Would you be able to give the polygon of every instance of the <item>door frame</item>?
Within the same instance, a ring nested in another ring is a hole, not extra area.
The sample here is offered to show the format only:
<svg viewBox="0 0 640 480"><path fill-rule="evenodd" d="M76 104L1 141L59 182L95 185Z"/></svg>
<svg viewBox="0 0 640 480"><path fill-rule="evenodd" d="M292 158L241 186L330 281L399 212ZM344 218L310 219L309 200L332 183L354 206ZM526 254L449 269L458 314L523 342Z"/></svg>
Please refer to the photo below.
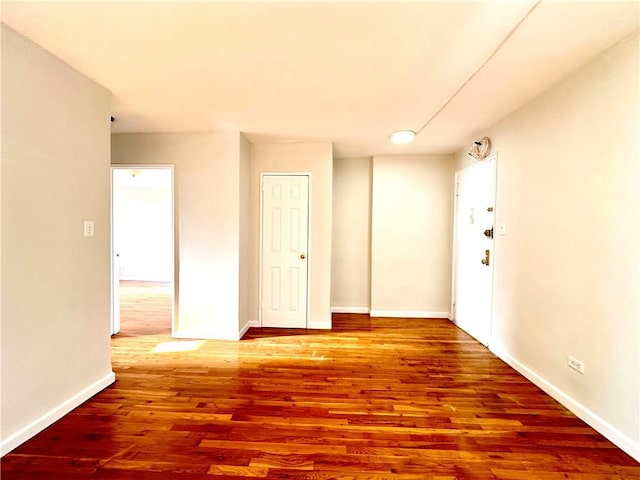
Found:
<svg viewBox="0 0 640 480"><path fill-rule="evenodd" d="M457 222L459 214L458 209L458 179L461 174L479 166L489 163L493 163L494 189L494 235L491 254L492 260L489 265L491 269L491 283L490 287L491 291L488 336L485 346L489 347L493 339L494 317L494 296L495 274L496 245L495 236L497 235L496 222L498 208L497 201L497 179L498 157L496 151L482 160L474 163L455 171L454 176L454 198L453 218L452 269L451 302L451 321L457 325L456 316L457 269L458 264L457 251L457 242L459 234L457 226Z"/></svg>
<svg viewBox="0 0 640 480"><path fill-rule="evenodd" d="M111 280L110 284L111 294L111 315L110 330L112 335L115 328L116 317L119 331L120 320L119 311L117 317L115 310L116 301L119 301L114 286L116 273L115 269L117 265L114 239L115 235L114 212L114 172L117 170L143 170L162 169L170 171L171 181L170 187L171 195L171 256L172 274L170 290L171 294L171 317L170 321L171 325L171 336L174 337L177 326L176 323L177 314L176 310L177 302L177 289L178 261L176 257L176 216L175 187L175 168L174 164L111 164L110 169L110 239Z"/></svg>
<svg viewBox="0 0 640 480"><path fill-rule="evenodd" d="M260 200L259 213L259 255L258 259L259 263L258 268L259 281L258 300L258 323L260 328L263 328L262 319L263 291L263 225L264 203L264 177L271 176L305 176L308 178L307 227L307 274L306 283L307 289L306 293L305 328L309 329L310 315L310 275L313 258L311 254L311 237L310 233L311 229L312 211L312 176L311 172L260 172L259 193Z"/></svg>

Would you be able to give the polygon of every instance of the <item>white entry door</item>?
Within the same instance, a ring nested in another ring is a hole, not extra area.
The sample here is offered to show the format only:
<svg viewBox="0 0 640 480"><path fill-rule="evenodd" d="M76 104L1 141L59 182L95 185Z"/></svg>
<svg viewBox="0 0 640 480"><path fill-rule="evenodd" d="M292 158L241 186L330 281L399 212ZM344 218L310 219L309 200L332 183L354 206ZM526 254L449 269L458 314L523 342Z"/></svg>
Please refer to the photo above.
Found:
<svg viewBox="0 0 640 480"><path fill-rule="evenodd" d="M454 290L452 311L455 323L482 343L488 345L491 333L493 282L494 243L493 238L494 231L496 163L495 154L486 159L455 173L456 195L454 237Z"/></svg>
<svg viewBox="0 0 640 480"><path fill-rule="evenodd" d="M261 211L262 235L261 326L266 327L307 328L307 296L309 197L309 175L262 175L262 206Z"/></svg>

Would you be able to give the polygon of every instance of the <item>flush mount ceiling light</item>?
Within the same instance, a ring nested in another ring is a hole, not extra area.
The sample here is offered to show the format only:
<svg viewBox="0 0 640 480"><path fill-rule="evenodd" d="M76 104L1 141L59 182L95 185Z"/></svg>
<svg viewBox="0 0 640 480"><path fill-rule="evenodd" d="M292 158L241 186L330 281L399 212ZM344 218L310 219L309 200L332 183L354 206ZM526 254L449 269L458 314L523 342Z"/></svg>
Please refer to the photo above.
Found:
<svg viewBox="0 0 640 480"><path fill-rule="evenodd" d="M401 130L393 132L390 136L390 139L393 144L405 144L409 143L413 141L416 135L415 131L409 130Z"/></svg>

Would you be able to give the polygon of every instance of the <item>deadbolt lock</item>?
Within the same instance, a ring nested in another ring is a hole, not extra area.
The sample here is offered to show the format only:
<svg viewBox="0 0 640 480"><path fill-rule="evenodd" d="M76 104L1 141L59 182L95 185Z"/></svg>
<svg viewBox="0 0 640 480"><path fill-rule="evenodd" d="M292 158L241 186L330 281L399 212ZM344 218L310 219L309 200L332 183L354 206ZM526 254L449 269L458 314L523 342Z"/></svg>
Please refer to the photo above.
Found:
<svg viewBox="0 0 640 480"><path fill-rule="evenodd" d="M306 257L307 256L303 253L301 254L300 255L300 259L305 259Z"/></svg>
<svg viewBox="0 0 640 480"><path fill-rule="evenodd" d="M484 265L489 266L490 264L490 250L485 250L485 258L480 262Z"/></svg>

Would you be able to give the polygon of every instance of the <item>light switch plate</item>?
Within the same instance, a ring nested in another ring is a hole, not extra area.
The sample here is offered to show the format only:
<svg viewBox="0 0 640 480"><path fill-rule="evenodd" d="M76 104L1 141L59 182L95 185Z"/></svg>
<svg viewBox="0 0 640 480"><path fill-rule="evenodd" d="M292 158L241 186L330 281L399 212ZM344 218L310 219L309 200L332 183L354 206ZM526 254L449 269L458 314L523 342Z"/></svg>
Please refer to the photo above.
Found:
<svg viewBox="0 0 640 480"><path fill-rule="evenodd" d="M499 235L506 235L506 225L504 223L500 223L502 224L499 224Z"/></svg>

